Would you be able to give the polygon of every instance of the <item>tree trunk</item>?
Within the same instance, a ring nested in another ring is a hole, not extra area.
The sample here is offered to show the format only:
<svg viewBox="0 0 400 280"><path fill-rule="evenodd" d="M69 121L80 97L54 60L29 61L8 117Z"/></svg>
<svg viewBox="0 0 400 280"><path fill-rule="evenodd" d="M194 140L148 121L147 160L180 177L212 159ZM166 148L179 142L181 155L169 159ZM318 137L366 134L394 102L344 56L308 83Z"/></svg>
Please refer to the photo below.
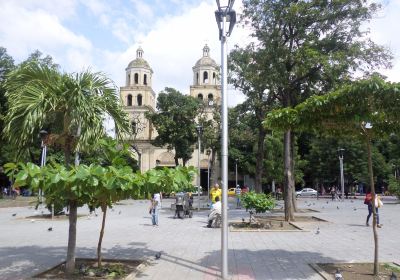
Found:
<svg viewBox="0 0 400 280"><path fill-rule="evenodd" d="M66 267L66 273L68 274L72 274L74 273L75 265L75 261L76 239L76 234L77 212L77 202L75 201L70 201L69 204L69 225L68 246L67 254Z"/></svg>
<svg viewBox="0 0 400 280"><path fill-rule="evenodd" d="M255 186L255 191L260 194L262 191L262 180L263 170L264 150L264 142L266 134L265 130L261 125L258 130L258 137L256 162Z"/></svg>
<svg viewBox="0 0 400 280"><path fill-rule="evenodd" d="M294 219L294 214L292 204L292 194L293 190L292 181L291 176L292 178L291 163L291 130L287 130L284 134L284 194L285 216L285 221L293 221Z"/></svg>
<svg viewBox="0 0 400 280"><path fill-rule="evenodd" d="M377 219L375 203L375 199L376 195L375 190L373 175L372 161L371 150L371 142L368 134L367 136L367 143L368 165L369 175L371 190L372 198L373 220L373 224L372 229L373 227L374 247L374 275L377 276L379 272L378 253L378 242L377 223L376 225Z"/></svg>
<svg viewBox="0 0 400 280"><path fill-rule="evenodd" d="M174 165L179 166L179 164L178 157L176 156L174 157L175 163L176 164Z"/></svg>
<svg viewBox="0 0 400 280"><path fill-rule="evenodd" d="M101 207L103 214L101 229L98 244L97 251L98 263L98 267L101 268L102 266L102 262L101 264L102 258L101 251L101 247L104 234L105 223L107 210L107 205L102 205Z"/></svg>
<svg viewBox="0 0 400 280"><path fill-rule="evenodd" d="M290 141L291 139L291 146L290 144L291 150L290 162L291 166L291 171L292 177L291 175L290 180L292 188L292 204L293 210L294 212L298 212L297 205L295 187L295 158L295 141L294 134L295 133L291 132Z"/></svg>

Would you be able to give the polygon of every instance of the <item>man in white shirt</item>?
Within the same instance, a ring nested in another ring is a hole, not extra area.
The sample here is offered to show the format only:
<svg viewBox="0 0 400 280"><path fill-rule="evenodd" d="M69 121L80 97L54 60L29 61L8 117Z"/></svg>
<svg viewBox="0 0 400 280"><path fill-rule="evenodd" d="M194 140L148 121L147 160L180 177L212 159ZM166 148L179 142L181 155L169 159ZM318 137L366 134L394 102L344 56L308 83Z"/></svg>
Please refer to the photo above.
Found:
<svg viewBox="0 0 400 280"><path fill-rule="evenodd" d="M207 227L210 228L211 228L213 222L217 217L217 215L221 215L221 209L222 207L221 202L218 195L215 198L215 202L212 206L211 211L208 217L208 223Z"/></svg>

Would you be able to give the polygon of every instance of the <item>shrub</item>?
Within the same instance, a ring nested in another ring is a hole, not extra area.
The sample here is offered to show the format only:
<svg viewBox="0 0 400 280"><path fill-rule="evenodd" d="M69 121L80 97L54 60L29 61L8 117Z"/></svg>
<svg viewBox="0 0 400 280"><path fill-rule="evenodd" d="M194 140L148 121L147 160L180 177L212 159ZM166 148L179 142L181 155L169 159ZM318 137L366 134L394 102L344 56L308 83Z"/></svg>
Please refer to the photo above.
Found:
<svg viewBox="0 0 400 280"><path fill-rule="evenodd" d="M276 203L275 199L270 196L263 193L256 193L252 191L242 195L242 202L246 210L250 210L250 224L251 222L253 212L252 210L254 209L256 213L264 213L268 210L272 210L275 207Z"/></svg>

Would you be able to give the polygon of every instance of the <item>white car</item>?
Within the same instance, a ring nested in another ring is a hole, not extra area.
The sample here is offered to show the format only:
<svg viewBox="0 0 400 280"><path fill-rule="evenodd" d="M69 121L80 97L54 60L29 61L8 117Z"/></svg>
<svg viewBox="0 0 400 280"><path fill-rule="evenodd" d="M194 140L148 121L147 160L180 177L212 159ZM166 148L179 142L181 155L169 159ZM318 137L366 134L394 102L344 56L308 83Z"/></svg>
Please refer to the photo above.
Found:
<svg viewBox="0 0 400 280"><path fill-rule="evenodd" d="M296 197L303 196L317 196L317 191L311 188L304 188L299 191L296 191Z"/></svg>

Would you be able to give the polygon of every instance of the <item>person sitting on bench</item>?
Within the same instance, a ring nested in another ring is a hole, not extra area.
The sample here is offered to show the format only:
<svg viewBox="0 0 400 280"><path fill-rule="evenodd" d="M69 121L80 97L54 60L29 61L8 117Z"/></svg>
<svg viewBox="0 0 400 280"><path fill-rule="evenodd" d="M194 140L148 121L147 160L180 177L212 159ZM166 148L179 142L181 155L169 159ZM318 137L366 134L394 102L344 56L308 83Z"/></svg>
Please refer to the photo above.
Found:
<svg viewBox="0 0 400 280"><path fill-rule="evenodd" d="M212 206L210 214L208 216L208 223L207 227L210 228L212 227L213 222L217 217L217 215L221 215L221 202L218 195L215 198L215 202Z"/></svg>

